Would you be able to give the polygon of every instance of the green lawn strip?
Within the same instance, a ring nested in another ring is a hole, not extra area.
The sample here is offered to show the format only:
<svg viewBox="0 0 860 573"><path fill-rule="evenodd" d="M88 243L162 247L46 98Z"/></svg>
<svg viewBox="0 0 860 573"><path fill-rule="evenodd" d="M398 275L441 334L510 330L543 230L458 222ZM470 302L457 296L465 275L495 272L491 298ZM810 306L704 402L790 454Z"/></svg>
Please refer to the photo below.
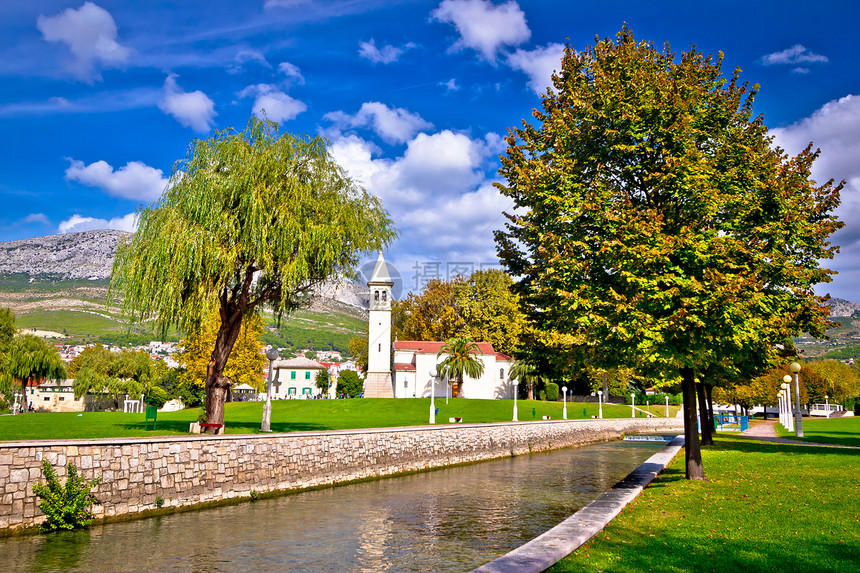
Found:
<svg viewBox="0 0 860 573"><path fill-rule="evenodd" d="M341 400L273 400L271 428L276 432L311 431L425 425L429 420L430 399L367 399ZM75 439L187 434L190 422L196 421L199 411L195 408L174 412L159 412L156 431L144 430L144 413L128 414L117 412L52 413L35 413L0 417L0 440ZM446 406L444 398L435 400L437 424L448 424L449 418L459 417L466 423L484 423L512 421L512 400L480 400L450 399ZM263 402L227 403L224 411L227 434L259 433ZM562 419L562 403L523 400L518 403L519 421L541 420L545 414L555 420ZM589 418L597 415L597 404L571 403L568 407L568 419ZM630 407L621 405L604 405L604 417L629 417Z"/></svg>
<svg viewBox="0 0 860 573"><path fill-rule="evenodd" d="M707 483L684 480L684 454L678 455L662 474L602 532L571 555L554 566L550 571L627 572L689 572L731 571L842 572L855 570L860 557L860 456L857 451L747 441L742 438L719 435L714 446L702 449Z"/></svg>
<svg viewBox="0 0 860 573"><path fill-rule="evenodd" d="M777 434L781 437L817 443L830 444L860 447L860 417L855 417L829 419L823 418L803 418L802 425L804 436L798 439L794 433L787 430L778 422L775 427Z"/></svg>

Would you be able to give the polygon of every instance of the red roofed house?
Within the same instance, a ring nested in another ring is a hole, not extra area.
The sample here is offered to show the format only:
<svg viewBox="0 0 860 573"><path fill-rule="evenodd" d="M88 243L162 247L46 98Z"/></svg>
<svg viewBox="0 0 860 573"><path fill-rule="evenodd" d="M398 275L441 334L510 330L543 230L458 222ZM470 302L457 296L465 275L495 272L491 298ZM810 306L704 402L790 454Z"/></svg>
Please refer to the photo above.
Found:
<svg viewBox="0 0 860 573"><path fill-rule="evenodd" d="M444 343L424 341L395 341L394 346L394 394L396 398L415 397L429 397L432 390L435 397L444 397L450 394L450 381L446 382L443 376L439 376L434 380L429 373L437 369L437 365L446 358L447 354L437 355ZM480 352L477 356L484 365L483 374L478 380L465 376L460 397L476 399L512 399L514 388L509 376L509 371L514 361L511 357L495 351L490 343L477 342Z"/></svg>

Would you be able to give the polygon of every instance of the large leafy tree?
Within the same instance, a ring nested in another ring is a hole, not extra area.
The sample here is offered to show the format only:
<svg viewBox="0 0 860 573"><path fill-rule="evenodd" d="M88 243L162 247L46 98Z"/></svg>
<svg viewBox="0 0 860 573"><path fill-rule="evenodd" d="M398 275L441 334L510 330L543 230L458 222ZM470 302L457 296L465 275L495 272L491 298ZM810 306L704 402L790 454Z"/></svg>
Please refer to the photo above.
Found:
<svg viewBox="0 0 860 573"><path fill-rule="evenodd" d="M70 376L74 377L73 387L76 398L80 398L89 393L96 394L106 394L113 399L115 408L119 409L121 399L127 396L134 400L156 385L158 381L164 374L164 365L159 361L153 361L147 352L125 349L119 352L113 352L99 344L86 349L70 363L68 371Z"/></svg>
<svg viewBox="0 0 860 573"><path fill-rule="evenodd" d="M21 384L24 403L26 405L26 391L28 386L45 379L56 379L65 378L66 374L65 365L55 347L43 339L31 334L26 334L15 337L8 343L0 374Z"/></svg>
<svg viewBox="0 0 860 573"><path fill-rule="evenodd" d="M561 66L532 123L510 133L501 171L508 183L499 187L518 207L497 239L501 259L512 275L522 277L516 286L543 343L562 356L588 356L595 367L628 366L652 375L680 376L684 395L687 478L704 479L695 414L695 380L713 367L748 375L768 366L775 343L802 330L820 335L828 322L812 287L828 280L832 272L819 266L819 260L831 258L835 250L826 240L840 225L831 213L838 204L841 185L818 185L809 178L816 153L809 148L792 158L775 148L761 117L753 117L754 88L721 74L721 57L705 57L694 48L679 55L636 40L626 27L614 39L605 39L578 51L567 45Z"/></svg>
<svg viewBox="0 0 860 573"><path fill-rule="evenodd" d="M392 320L395 332L400 339L437 341L451 338L468 336L475 340L492 343L495 350L509 354L515 353L519 348L521 336L525 327L525 317L519 307L519 296L512 291L513 279L499 268L475 272L468 277L456 277L450 281L430 280L420 294L411 293L403 300L395 303L392 313Z"/></svg>
<svg viewBox="0 0 860 573"><path fill-rule="evenodd" d="M142 318L155 316L162 326L177 322L186 332L193 332L212 311L217 312L219 325L206 377L206 418L208 423L222 423L226 394L233 381L224 374L229 355L239 335L243 319L267 305L279 316L297 307L305 295L331 276L353 273L361 254L384 248L397 234L380 201L356 185L334 161L323 138L281 133L275 123L253 118L242 132L224 130L207 139L193 141L185 159L174 166L167 189L159 201L139 212L138 230L130 242L119 247L112 276L112 292L122 291L125 309Z"/></svg>
<svg viewBox="0 0 860 573"><path fill-rule="evenodd" d="M448 355L437 365L440 373L447 372L453 379L451 397L459 397L465 376L478 379L483 373L484 365L479 356L480 350L477 344L469 337L455 337L447 340L440 349L437 358L444 354Z"/></svg>

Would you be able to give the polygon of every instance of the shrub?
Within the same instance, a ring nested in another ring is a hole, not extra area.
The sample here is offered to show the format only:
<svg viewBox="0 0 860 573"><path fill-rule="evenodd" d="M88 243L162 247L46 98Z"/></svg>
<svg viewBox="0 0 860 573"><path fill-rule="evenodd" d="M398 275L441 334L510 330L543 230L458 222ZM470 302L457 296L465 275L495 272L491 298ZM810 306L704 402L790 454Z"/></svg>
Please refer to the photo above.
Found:
<svg viewBox="0 0 860 573"><path fill-rule="evenodd" d="M46 520L42 525L42 529L47 531L68 530L89 525L93 520L90 508L96 501L90 492L93 487L101 483L101 477L89 482L79 475L76 466L70 462L67 466L67 479L65 485L60 484L56 472L47 460L43 460L42 465L46 483L35 483L32 491L42 499L39 505L40 510L45 514Z"/></svg>
<svg viewBox="0 0 860 573"><path fill-rule="evenodd" d="M545 391L547 401L557 401L559 394L559 388L557 384L551 382L546 384L546 389Z"/></svg>
<svg viewBox="0 0 860 573"><path fill-rule="evenodd" d="M157 496L155 499L155 504L157 508L162 508L165 502L162 496Z"/></svg>
<svg viewBox="0 0 860 573"><path fill-rule="evenodd" d="M547 399L546 394L547 393L543 390L540 390L539 393L538 398L539 400L544 401Z"/></svg>
<svg viewBox="0 0 860 573"><path fill-rule="evenodd" d="M162 387L154 386L147 390L145 396L145 400L154 406L158 409L162 408L168 400L168 394Z"/></svg>
<svg viewBox="0 0 860 573"><path fill-rule="evenodd" d="M347 370L340 373L337 383L336 392L339 394L344 394L355 397L363 391L363 382L359 377L355 371Z"/></svg>

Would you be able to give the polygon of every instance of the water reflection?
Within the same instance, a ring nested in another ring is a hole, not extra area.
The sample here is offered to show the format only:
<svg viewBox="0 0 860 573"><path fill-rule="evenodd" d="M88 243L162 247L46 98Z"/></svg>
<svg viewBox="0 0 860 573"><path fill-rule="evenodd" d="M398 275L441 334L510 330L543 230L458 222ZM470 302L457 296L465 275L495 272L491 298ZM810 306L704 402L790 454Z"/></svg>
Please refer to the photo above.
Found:
<svg viewBox="0 0 860 573"><path fill-rule="evenodd" d="M298 494L234 506L95 527L88 531L0 539L0 571L131 571L210 572L269 571L465 571L494 558L549 529L604 491L656 451L660 444L617 442L514 458Z"/></svg>

